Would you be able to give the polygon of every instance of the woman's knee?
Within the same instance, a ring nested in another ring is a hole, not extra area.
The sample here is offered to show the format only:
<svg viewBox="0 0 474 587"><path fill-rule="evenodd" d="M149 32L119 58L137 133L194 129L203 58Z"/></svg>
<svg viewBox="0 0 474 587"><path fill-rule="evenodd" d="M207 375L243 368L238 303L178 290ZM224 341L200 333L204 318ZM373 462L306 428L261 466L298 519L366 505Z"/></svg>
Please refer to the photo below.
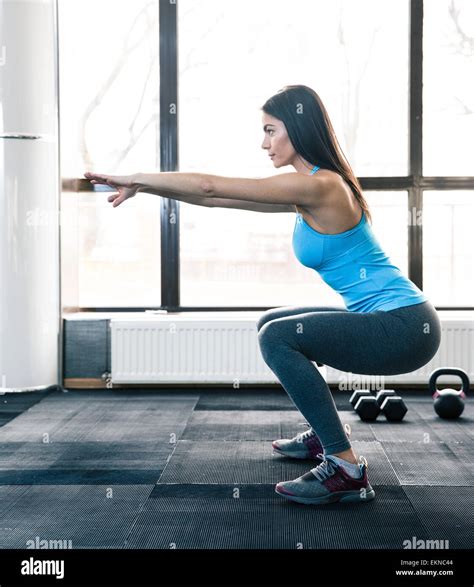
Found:
<svg viewBox="0 0 474 587"><path fill-rule="evenodd" d="M274 319L275 315L275 309L271 309L264 312L257 321L257 330L259 333L263 326L273 319Z"/></svg>
<svg viewBox="0 0 474 587"><path fill-rule="evenodd" d="M258 331L257 338L258 338L258 342L261 348L266 345L269 339L270 339L269 332L270 321L265 321L267 322L262 322L261 325L257 324Z"/></svg>
<svg viewBox="0 0 474 587"><path fill-rule="evenodd" d="M262 316L258 319L256 324L257 330L257 332L261 332L260 331L263 326L267 321L265 318L264 314L263 316Z"/></svg>
<svg viewBox="0 0 474 587"><path fill-rule="evenodd" d="M257 336L258 338L258 343L263 357L266 362L272 358L276 353L275 345L275 341L281 340L281 336L276 334L275 321L269 320L263 324L260 329Z"/></svg>

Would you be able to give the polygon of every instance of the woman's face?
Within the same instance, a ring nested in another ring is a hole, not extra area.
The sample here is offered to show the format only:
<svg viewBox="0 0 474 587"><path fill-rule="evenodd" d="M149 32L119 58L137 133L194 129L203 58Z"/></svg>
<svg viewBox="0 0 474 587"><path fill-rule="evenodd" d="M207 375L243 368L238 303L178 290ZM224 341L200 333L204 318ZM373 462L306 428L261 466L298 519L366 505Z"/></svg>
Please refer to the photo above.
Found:
<svg viewBox="0 0 474 587"><path fill-rule="evenodd" d="M290 140L284 123L280 120L264 112L262 118L262 122L264 134L264 139L262 145L263 149L268 150L268 154L271 158L273 165L277 168L292 164L295 159L297 154Z"/></svg>

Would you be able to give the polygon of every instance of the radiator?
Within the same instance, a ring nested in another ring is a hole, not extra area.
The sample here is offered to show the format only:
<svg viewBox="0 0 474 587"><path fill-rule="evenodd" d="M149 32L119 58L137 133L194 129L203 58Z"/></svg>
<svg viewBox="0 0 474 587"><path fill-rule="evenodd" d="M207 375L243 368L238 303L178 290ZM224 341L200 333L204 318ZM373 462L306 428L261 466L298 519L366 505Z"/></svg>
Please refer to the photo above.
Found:
<svg viewBox="0 0 474 587"><path fill-rule="evenodd" d="M217 383L238 385L242 383L274 383L279 381L264 361L258 345L256 323L259 313L252 317L235 316L231 317L220 313L195 316L177 313L145 316L139 319L111 319L111 382L120 384L179 383ZM458 367L466 370L470 378L474 381L474 315L443 318L441 310L442 339L440 348L434 358L421 369L404 375L383 376L383 383L427 383L430 373L437 367ZM370 376L344 373L328 366L319 368L328 383L339 384L344 381L365 383ZM443 376L442 383L458 383L455 377Z"/></svg>
<svg viewBox="0 0 474 587"><path fill-rule="evenodd" d="M232 384L237 386L241 383L272 383L278 380L263 360L258 344L256 322L256 318L228 317L206 315L206 317L190 317L184 314L164 315L138 320L111 319L111 383L211 383Z"/></svg>

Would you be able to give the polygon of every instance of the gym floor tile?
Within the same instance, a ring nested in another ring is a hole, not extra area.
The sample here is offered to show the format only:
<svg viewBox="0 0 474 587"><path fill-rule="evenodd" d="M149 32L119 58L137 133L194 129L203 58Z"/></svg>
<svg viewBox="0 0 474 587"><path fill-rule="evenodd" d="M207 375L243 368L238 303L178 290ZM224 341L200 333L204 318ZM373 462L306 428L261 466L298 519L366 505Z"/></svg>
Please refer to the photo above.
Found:
<svg viewBox="0 0 474 587"><path fill-rule="evenodd" d="M272 454L271 443L258 441L223 441L219 442L207 441L195 441L179 440L171 458L158 482L161 483L203 483L207 484L220 483L276 483L283 480L295 479L315 466L315 461L309 460L299 461L279 455ZM357 446L358 453L365 456L369 464L369 477L371 484L398 485L397 478L380 443L374 442L359 442Z"/></svg>
<svg viewBox="0 0 474 587"><path fill-rule="evenodd" d="M408 444L388 442L384 442L383 447L393 467L401 485L426 485L433 486L437 485L452 486L471 486L474 481L472 470L462 459L462 455L452 451L449 446L440 443L430 442L419 444Z"/></svg>
<svg viewBox="0 0 474 587"><path fill-rule="evenodd" d="M282 438L292 438L297 434L308 430L305 418L296 410L207 410L194 411L189 419L186 427L180 438L184 440L265 440L269 442ZM349 423L351 427L351 439L355 441L365 441L376 440L374 433L368 425L360 421L358 417L343 411L340 415L343 424Z"/></svg>
<svg viewBox="0 0 474 587"><path fill-rule="evenodd" d="M265 497L246 497L243 491L238 497L229 491L226 496L216 497L212 487L205 486L209 492L207 500L204 496L162 497L148 500L138 517L127 542L127 548L177 548L239 549L286 548L324 549L329 548L345 549L356 548L401 548L402 541L414 533L421 538L428 536L401 487L380 487L377 491L375 500L362 504L333 504L322 506L308 506L287 501L274 494L273 485L263 485Z"/></svg>
<svg viewBox="0 0 474 587"><path fill-rule="evenodd" d="M295 410L295 405L286 393L278 390L270 389L265 389L256 391L251 389L241 389L227 388L223 390L218 388L211 390L204 390L200 392L200 398L196 405L195 410L217 410L221 411L232 410Z"/></svg>
<svg viewBox="0 0 474 587"><path fill-rule="evenodd" d="M474 404L469 400L465 402L465 407L463 412L459 418L451 420L441 419L434 410L432 401L427 403L423 402L413 402L411 407L414 412L416 412L419 418L419 426L425 429L427 428L439 438L452 442L467 442L471 443L474 439Z"/></svg>
<svg viewBox="0 0 474 587"><path fill-rule="evenodd" d="M82 484L95 485L100 484L123 485L146 485L155 483L162 473L162 468L140 469L112 469L108 468L103 470L98 468L90 469L79 468L75 469L51 468L47 469L38 469L12 470L0 471L0 484L15 484L20 485L31 484L54 485L73 485Z"/></svg>
<svg viewBox="0 0 474 587"><path fill-rule="evenodd" d="M463 487L441 486L436 487L416 486L404 486L404 491L417 513L431 540L449 541L449 548L456 549L474 549L474 536L472 530L472 513L474 509L474 499L471 487Z"/></svg>
<svg viewBox="0 0 474 587"><path fill-rule="evenodd" d="M118 485L111 488L106 485L83 486L75 485L48 486L36 485L28 488L16 497L14 504L2 516L2 526L0 530L0 548L27 548L27 540L72 540L72 548L90 548L97 547L122 548L136 518L152 489L153 485L123 486Z"/></svg>
<svg viewBox="0 0 474 587"><path fill-rule="evenodd" d="M113 484L153 484L158 480L175 445L165 439L160 441L155 440L138 443L76 442L37 443L33 442L19 443L5 443L1 445L0 460L0 484L6 485L21 484L47 484L51 485L108 483Z"/></svg>
<svg viewBox="0 0 474 587"><path fill-rule="evenodd" d="M116 400L116 404L101 400L89 400L72 398L68 401L68 394L62 394L61 400L50 400L54 396L49 396L9 423L0 428L0 443L9 441L52 442L67 441L71 442L84 441L112 442L138 442L145 438L165 439L171 435L179 436L193 410L196 399L159 399L135 400L131 397Z"/></svg>

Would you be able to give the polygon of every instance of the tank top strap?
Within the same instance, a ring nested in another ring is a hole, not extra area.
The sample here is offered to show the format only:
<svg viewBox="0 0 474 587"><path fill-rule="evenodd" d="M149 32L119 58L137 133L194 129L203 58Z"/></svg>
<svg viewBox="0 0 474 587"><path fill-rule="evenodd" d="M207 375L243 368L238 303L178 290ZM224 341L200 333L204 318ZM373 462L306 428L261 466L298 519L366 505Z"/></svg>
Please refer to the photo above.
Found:
<svg viewBox="0 0 474 587"><path fill-rule="evenodd" d="M310 174L311 175L312 175L317 171L321 168L320 167L316 165L315 165L312 170Z"/></svg>

